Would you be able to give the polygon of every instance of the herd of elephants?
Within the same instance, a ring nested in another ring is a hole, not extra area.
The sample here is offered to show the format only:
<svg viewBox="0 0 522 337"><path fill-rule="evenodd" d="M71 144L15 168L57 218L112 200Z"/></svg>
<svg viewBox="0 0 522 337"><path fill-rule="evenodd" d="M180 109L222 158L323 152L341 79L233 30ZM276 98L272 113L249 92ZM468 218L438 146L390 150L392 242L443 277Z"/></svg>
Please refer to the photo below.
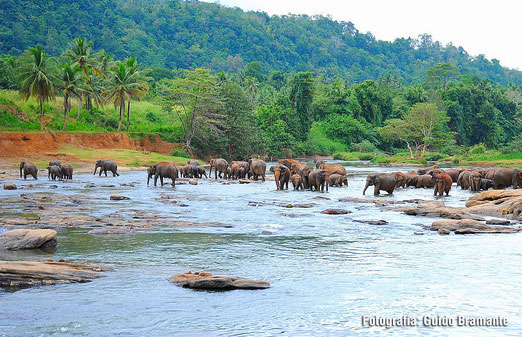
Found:
<svg viewBox="0 0 522 337"><path fill-rule="evenodd" d="M522 169L506 167L498 168L461 169L457 168L443 169L437 165L405 173L401 172L394 172L387 174L368 174L363 192L363 196L369 186L374 186L374 195L378 196L382 190L390 194L398 187L434 188L434 195L448 195L453 182L463 189L470 189L474 191L493 189L516 188L522 187ZM155 187L159 178L162 187L164 178L170 178L174 187L176 178L182 177L187 178L211 178L213 168L215 178L236 180L241 179L265 180L266 164L262 159L251 159L247 161L234 161L230 163L222 158L210 159L210 168L208 177L205 169L198 160L189 160L185 166L177 166L170 162L160 162L147 167L147 186L153 177ZM273 173L277 190L287 189L290 181L295 190L307 190L328 191L328 186L349 186L345 168L339 164L328 165L322 160L314 161L315 167L309 165L293 159L281 159L278 164L270 167L269 171ZM52 160L47 168L48 172L48 179L72 179L73 173L73 166L68 163L62 163L58 160ZM98 160L95 166L94 175L99 168L99 176L104 172L107 177L107 171L112 172L113 176L120 176L117 172L117 164L111 160ZM34 164L23 161L20 165L20 177L26 179L29 174L37 180L38 168Z"/></svg>

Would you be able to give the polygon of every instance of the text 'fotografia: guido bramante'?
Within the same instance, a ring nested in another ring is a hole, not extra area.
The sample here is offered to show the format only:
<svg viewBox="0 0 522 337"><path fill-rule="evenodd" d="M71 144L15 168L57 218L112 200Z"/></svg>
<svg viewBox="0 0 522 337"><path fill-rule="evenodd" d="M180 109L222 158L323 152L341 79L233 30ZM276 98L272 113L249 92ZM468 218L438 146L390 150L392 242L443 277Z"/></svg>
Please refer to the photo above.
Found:
<svg viewBox="0 0 522 337"><path fill-rule="evenodd" d="M424 316L421 318L407 316L395 317L362 316L361 321L363 327L382 327L386 328L401 327L415 327L419 326L436 327L450 327L454 326L461 327L506 327L508 324L508 319L504 317L482 317L460 316L461 315L455 317L445 316Z"/></svg>

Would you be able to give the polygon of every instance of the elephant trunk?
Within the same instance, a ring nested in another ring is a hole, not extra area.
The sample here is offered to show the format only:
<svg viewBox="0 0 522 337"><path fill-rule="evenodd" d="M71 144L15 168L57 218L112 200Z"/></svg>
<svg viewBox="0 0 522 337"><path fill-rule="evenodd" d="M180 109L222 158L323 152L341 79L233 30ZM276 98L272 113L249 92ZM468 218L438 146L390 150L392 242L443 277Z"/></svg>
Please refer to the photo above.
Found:
<svg viewBox="0 0 522 337"><path fill-rule="evenodd" d="M96 175L96 170L97 172L98 165L95 166L94 174L92 175Z"/></svg>
<svg viewBox="0 0 522 337"><path fill-rule="evenodd" d="M20 165L20 179L22 176L22 170L24 166L25 163L23 161Z"/></svg>
<svg viewBox="0 0 522 337"><path fill-rule="evenodd" d="M280 182L280 176L281 172L278 170L277 169L274 173L275 179L277 190L280 190L281 189Z"/></svg>
<svg viewBox="0 0 522 337"><path fill-rule="evenodd" d="M363 195L365 195L365 193L368 187L370 186L369 181L366 181L366 183L363 191Z"/></svg>

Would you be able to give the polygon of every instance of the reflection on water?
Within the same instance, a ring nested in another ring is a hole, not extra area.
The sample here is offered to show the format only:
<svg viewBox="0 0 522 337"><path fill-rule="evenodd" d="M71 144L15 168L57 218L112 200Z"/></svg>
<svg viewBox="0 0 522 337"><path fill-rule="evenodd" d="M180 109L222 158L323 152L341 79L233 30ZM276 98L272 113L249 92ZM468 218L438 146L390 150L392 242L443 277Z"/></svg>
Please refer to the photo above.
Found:
<svg viewBox="0 0 522 337"><path fill-rule="evenodd" d="M132 200L117 203L103 201L96 205L87 205L93 213L107 214L122 208L154 209L189 222L218 221L234 226L230 228L199 227L111 237L92 236L78 229L60 234L57 252L2 252L1 259L64 259L114 265L115 271L92 283L41 287L13 292L0 292L0 336L25 335L199 335L376 335L423 335L460 334L464 336L517 334L522 324L519 314L522 295L518 288L522 281L522 247L519 234L504 235L442 236L429 232L419 236L412 233L423 230L418 225L430 223L431 219L411 217L367 204L339 202L339 198L350 196L362 197L365 174L369 171L394 171L400 168L346 167L353 174L348 188L331 189L329 193L276 191L274 182L244 185L202 181L198 186L145 187L146 174L142 172L123 173L119 178L79 175L77 179L98 184L113 184L118 187L83 189L84 184L60 184L53 192L70 194L83 193L106 198L112 193L124 194ZM385 329L361 327L362 315L388 317L457 316L503 316L509 319L508 328L433 328L417 327ZM273 287L262 291L202 292L180 288L165 281L171 275L189 270L267 280ZM433 199L433 190L405 189L383 198L398 200L418 198ZM286 208L274 206L248 206L248 201L295 203L315 203L313 208ZM470 195L469 191L452 190L444 201L453 206L462 206ZM169 193L183 199L189 207L162 204L153 199L161 193ZM346 215L326 215L319 212L326 208L342 208L353 212ZM386 219L389 225L373 226L352 220ZM36 191L46 191L51 182L40 180ZM137 187L120 187L118 183L142 181ZM16 196L28 190L6 191ZM320 195L331 199L315 199Z"/></svg>

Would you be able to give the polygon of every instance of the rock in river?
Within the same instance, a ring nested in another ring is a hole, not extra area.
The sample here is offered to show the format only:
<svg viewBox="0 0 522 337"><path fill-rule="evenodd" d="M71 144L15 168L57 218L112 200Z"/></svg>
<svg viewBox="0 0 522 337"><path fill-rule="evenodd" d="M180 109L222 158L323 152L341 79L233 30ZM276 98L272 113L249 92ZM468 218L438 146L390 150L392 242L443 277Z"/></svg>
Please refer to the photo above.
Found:
<svg viewBox="0 0 522 337"><path fill-rule="evenodd" d="M128 200L131 198L117 194L113 194L110 196L110 200Z"/></svg>
<svg viewBox="0 0 522 337"><path fill-rule="evenodd" d="M113 268L102 266L96 266L83 263L60 262L44 261L0 261L0 286L5 287L25 287L39 285L47 285L61 283L70 283L87 282L102 276L99 272L111 270Z"/></svg>
<svg viewBox="0 0 522 337"><path fill-rule="evenodd" d="M16 190L17 188L17 186L15 184L7 183L3 185L3 189L8 190Z"/></svg>
<svg viewBox="0 0 522 337"><path fill-rule="evenodd" d="M37 248L56 247L56 237L57 233L55 230L45 229L15 229L6 232L0 235L0 249L8 249L12 250L21 249L30 249Z"/></svg>
<svg viewBox="0 0 522 337"><path fill-rule="evenodd" d="M189 273L177 274L168 279L169 282L174 283L185 288L204 290L221 290L248 289L254 290L255 289L265 289L270 287L269 283L265 281L255 280L251 280L237 277L215 276L209 273L199 272L191 273L193 272L187 272Z"/></svg>
<svg viewBox="0 0 522 337"><path fill-rule="evenodd" d="M347 210L341 209L326 209L320 212L323 214L330 214L337 215L348 214L352 212Z"/></svg>

